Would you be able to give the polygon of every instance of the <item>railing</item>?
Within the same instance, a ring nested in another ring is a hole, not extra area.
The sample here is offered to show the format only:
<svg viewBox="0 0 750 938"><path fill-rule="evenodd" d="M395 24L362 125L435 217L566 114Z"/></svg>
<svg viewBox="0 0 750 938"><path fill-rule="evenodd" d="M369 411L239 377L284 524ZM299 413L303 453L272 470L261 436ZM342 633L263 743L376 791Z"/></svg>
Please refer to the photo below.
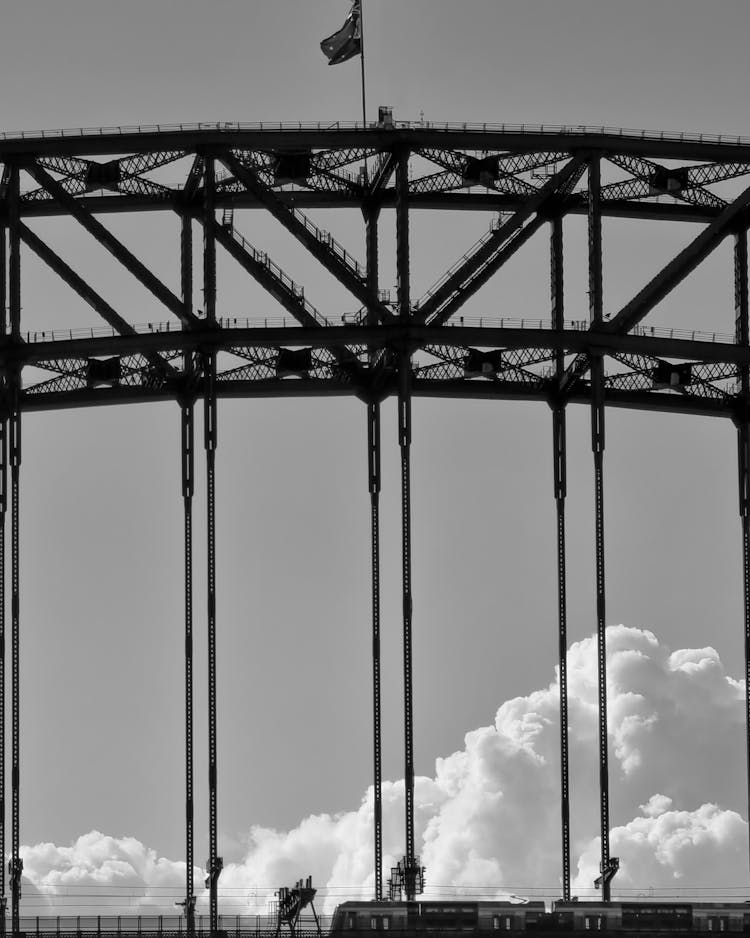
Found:
<svg viewBox="0 0 750 938"><path fill-rule="evenodd" d="M444 274L430 286L424 295L418 302L416 306L417 311L434 296L463 265L468 257L472 256L482 247L492 240L497 229L491 225L489 230L478 240L460 257L453 264Z"/></svg>
<svg viewBox="0 0 750 938"><path fill-rule="evenodd" d="M304 295L304 288L291 279L276 263L271 260L266 252L261 252L246 240L237 230L233 229L230 233L236 242L260 264L266 268L284 287L288 292L298 298L306 312L321 325L328 325L327 321L312 304L307 301Z"/></svg>
<svg viewBox="0 0 750 938"><path fill-rule="evenodd" d="M353 269L360 278L364 277L363 269L359 262L338 242L333 237L330 233L321 229L316 225L302 212L297 209L293 209L293 213L295 217L308 231L314 235L319 242L326 246L346 264Z"/></svg>
<svg viewBox="0 0 750 938"><path fill-rule="evenodd" d="M646 337L664 338L727 344L737 344L734 335L700 330L689 330L664 327L636 325L628 334ZM553 330L553 322L548 319L541 319L504 317L499 319L490 317L458 317L449 321L447 326L488 328ZM22 336L27 343L117 337L122 334L110 326L84 328L29 331ZM224 330L266 328L298 328L300 323L289 317L274 317L254 318L225 316L217 319L217 326ZM176 322L164 322L135 324L133 328L138 335L157 333L169 333L182 334L189 331ZM564 325L565 330L587 332L590 324L588 320L567 320ZM354 313L344 314L341 318L342 325L363 325L361 310Z"/></svg>
<svg viewBox="0 0 750 938"><path fill-rule="evenodd" d="M87 935L102 938L114 938L119 935L125 938L142 935L157 936L178 936L187 934L187 924L184 916L166 915L121 915L79 916L64 915L60 916L21 916L19 931L28 938L50 938L56 936ZM229 938L271 938L276 935L276 920L267 916L219 915L219 930ZM210 918L206 915L195 915L195 934L201 936L210 934ZM318 938L317 928L307 923L296 929L297 938ZM5 934L10 935L12 930L10 919L6 918ZM330 924L327 919L323 928L326 934Z"/></svg>
<svg viewBox="0 0 750 938"><path fill-rule="evenodd" d="M395 121L386 129L403 130L415 130L462 131L509 134L588 136L601 135L640 140L716 144L730 146L750 146L750 138L736 135L637 129L590 125L519 124L472 122ZM361 129L384 129L383 125L373 122L334 121L330 122L200 122L126 125L102 127L87 127L29 131L20 130L0 133L0 140L9 141L21 139L51 139L75 137L95 137L188 132L214 132L233 133L247 131L283 132L356 130Z"/></svg>

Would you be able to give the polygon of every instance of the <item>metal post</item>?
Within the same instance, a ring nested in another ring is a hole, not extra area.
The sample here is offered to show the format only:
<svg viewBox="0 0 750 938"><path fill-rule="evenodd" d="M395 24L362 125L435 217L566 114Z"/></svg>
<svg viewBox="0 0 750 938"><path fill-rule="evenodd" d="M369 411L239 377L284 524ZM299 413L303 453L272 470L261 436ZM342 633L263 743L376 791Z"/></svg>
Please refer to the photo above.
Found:
<svg viewBox="0 0 750 938"><path fill-rule="evenodd" d="M380 471L380 407L377 402L367 403L368 425L368 463L371 512L371 575L372 597L372 664L373 724L373 777L374 799L374 853L375 901L383 899L382 888L383 851L382 832L382 750L381 695L380 626L380 544L379 521Z"/></svg>
<svg viewBox="0 0 750 938"><path fill-rule="evenodd" d="M5 611L6 597L5 593L6 575L6 528L8 467L8 445L7 441L8 427L7 415L3 412L0 416L0 938L5 938L7 901L5 884L6 828L5 793L6 789L5 766L5 748L6 724L5 701L6 690L5 681L5 632L6 622ZM0 225L0 332L4 338L7 333L7 243L5 226ZM3 383L7 385L8 377L7 372L3 377Z"/></svg>
<svg viewBox="0 0 750 938"><path fill-rule="evenodd" d="M10 397L9 432L9 456L11 483L11 663L12 782L12 832L11 857L9 866L12 912L12 930L14 936L18 936L23 862L19 856L20 846L20 499L21 421L19 395L19 375L17 370L12 370L8 374ZM9 304L11 341L18 341L20 337L21 291L20 231L19 204L19 167L12 167L8 194L9 210Z"/></svg>
<svg viewBox="0 0 750 938"><path fill-rule="evenodd" d="M372 599L372 683L373 705L373 778L374 800L374 869L375 900L380 901L383 897L382 767L381 683L380 632L380 539L379 512L381 465L380 404L373 400L367 403L368 439L368 475L371 509L371 577ZM367 263L368 285L373 293L377 294L378 282L378 242L377 211L373 210L366 215ZM367 317L371 326L377 321L376 314L370 310ZM370 355L370 368L375 365L375 353Z"/></svg>
<svg viewBox="0 0 750 938"><path fill-rule="evenodd" d="M215 533L215 454L217 442L216 371L216 352L204 354L205 403L204 414L204 443L206 452L207 480L207 568L208 634L208 726L209 748L209 857L207 865L207 885L209 889L210 921L211 936L215 936L218 929L218 881L223 863L218 855L217 784L217 724L216 701L216 556ZM216 249L213 227L215 211L215 161L211 156L205 159L204 182L204 250L203 257L205 314L208 324L216 323Z"/></svg>
<svg viewBox="0 0 750 938"><path fill-rule="evenodd" d="M405 857L407 871L414 865L416 856L414 822L414 767L413 722L412 614L413 610L411 583L411 477L410 469L411 415L410 356L404 353L400 362L400 375L398 403L399 417L399 441L401 456L402 544L403 657L404 689L405 797L406 852ZM405 884L407 901L412 901L415 897L412 884L408 877Z"/></svg>
<svg viewBox="0 0 750 938"><path fill-rule="evenodd" d="M195 906L194 883L194 781L193 684L193 556L192 509L194 489L194 401L192 388L193 376L193 353L186 351L184 365L186 387L185 396L181 403L181 469L184 512L184 613L185 669L184 680L185 702L185 790L186 876L184 905L188 938L192 938L195 930L194 914ZM182 218L181 243L181 263L182 297L187 310L192 310L193 281L192 274L192 222L187 212Z"/></svg>
<svg viewBox="0 0 750 938"><path fill-rule="evenodd" d="M744 632L745 672L746 689L745 698L748 773L748 798L750 811L750 689L750 617L750 423L746 418L738 426L739 504L742 535L743 577L743 610Z"/></svg>
<svg viewBox="0 0 750 938"><path fill-rule="evenodd" d="M408 178L409 152L403 149L398 155L396 170L396 239L399 317L403 321L408 321L410 314L410 256L409 237Z"/></svg>
<svg viewBox="0 0 750 938"><path fill-rule="evenodd" d="M416 894L416 873L418 865L415 847L414 814L414 787L412 621L411 556L411 483L410 474L411 420L411 355L408 348L403 348L399 362L398 426L401 457L402 539L403 660L404 682L405 800L406 851L404 860L406 900L413 901ZM396 240L399 318L404 323L410 319L410 275L408 189L408 151L403 151L399 154L396 175Z"/></svg>
<svg viewBox="0 0 750 938"><path fill-rule="evenodd" d="M569 756L568 721L567 663L566 551L565 546L565 503L567 487L566 422L564 405L553 403L554 493L556 504L557 540L558 619L559 698L560 722L561 834L562 869L562 899L569 902L571 873L570 858ZM551 301L553 328L559 332L564 332L563 234L562 218L555 218L551 224ZM560 348L556 355L556 378L559 385L565 370L564 350Z"/></svg>
<svg viewBox="0 0 750 938"><path fill-rule="evenodd" d="M606 636L606 599L605 584L603 458L605 445L604 418L604 374L602 356L593 354L591 362L591 404L592 448L594 455L596 586L598 684L598 714L601 854L599 883L602 889L602 898L607 903L610 899L610 881L614 874L609 845L609 801ZM590 320L592 324L601 324L603 317L602 233L600 195L600 166L598 156L590 161L589 172L588 211Z"/></svg>
<svg viewBox="0 0 750 938"><path fill-rule="evenodd" d="M217 853L217 724L216 701L216 558L215 535L215 461L216 439L216 400L215 391L216 359L215 352L205 356L205 382L204 439L206 454L207 490L207 588L208 610L208 726L209 748L209 841L208 880L210 907L210 927L212 936L216 935L218 927L218 879L221 869L221 859Z"/></svg>
<svg viewBox="0 0 750 938"><path fill-rule="evenodd" d="M739 366L740 389L745 411L738 419L739 508L742 533L743 579L743 610L744 632L746 737L747 759L748 810L750 816L750 422L748 418L750 403L750 366L743 364ZM750 322L748 296L748 256L747 231L735 234L734 247L735 312L735 330L737 343L747 348L750 343Z"/></svg>
<svg viewBox="0 0 750 938"><path fill-rule="evenodd" d="M207 321L212 324L216 322L216 244L213 223L215 219L215 158L208 156L204 162L204 222L203 280L205 314Z"/></svg>

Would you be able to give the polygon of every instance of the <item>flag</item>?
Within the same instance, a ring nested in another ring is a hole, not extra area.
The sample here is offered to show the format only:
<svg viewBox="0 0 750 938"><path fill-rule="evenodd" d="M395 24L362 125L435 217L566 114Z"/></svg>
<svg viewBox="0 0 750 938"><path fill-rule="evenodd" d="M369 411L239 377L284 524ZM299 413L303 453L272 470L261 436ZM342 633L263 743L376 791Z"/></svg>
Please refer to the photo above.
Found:
<svg viewBox="0 0 750 938"><path fill-rule="evenodd" d="M353 5L342 27L336 32L322 41L320 45L323 52L329 60L328 64L333 65L341 63L361 53L362 48L360 22L361 13L360 8L361 0L354 0Z"/></svg>

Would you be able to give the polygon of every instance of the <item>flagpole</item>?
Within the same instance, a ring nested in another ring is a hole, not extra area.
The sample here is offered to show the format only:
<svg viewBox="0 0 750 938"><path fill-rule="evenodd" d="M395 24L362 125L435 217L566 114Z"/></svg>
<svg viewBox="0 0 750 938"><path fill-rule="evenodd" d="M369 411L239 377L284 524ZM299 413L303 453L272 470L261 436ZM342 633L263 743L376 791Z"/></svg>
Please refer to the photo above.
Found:
<svg viewBox="0 0 750 938"><path fill-rule="evenodd" d="M363 127L366 126L366 97L365 74L365 57L364 34L364 25L363 14L364 0L360 0L359 9L360 42L361 56L361 79L362 101L362 109Z"/></svg>

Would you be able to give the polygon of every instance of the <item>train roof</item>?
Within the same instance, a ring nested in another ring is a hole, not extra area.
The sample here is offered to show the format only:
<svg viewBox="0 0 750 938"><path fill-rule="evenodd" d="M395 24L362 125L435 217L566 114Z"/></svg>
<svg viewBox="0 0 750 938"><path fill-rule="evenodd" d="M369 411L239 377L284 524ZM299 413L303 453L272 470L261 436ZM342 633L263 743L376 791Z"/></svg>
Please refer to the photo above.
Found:
<svg viewBox="0 0 750 938"><path fill-rule="evenodd" d="M475 906L481 908L522 908L545 909L545 900L520 900L516 899L478 900L467 897L457 897L453 899L430 899L420 898L411 903L401 900L348 900L338 905L336 909L346 909L352 911L359 908L368 910L381 909L392 909L412 905L427 906L444 909L460 906ZM570 903L574 906L579 903Z"/></svg>

